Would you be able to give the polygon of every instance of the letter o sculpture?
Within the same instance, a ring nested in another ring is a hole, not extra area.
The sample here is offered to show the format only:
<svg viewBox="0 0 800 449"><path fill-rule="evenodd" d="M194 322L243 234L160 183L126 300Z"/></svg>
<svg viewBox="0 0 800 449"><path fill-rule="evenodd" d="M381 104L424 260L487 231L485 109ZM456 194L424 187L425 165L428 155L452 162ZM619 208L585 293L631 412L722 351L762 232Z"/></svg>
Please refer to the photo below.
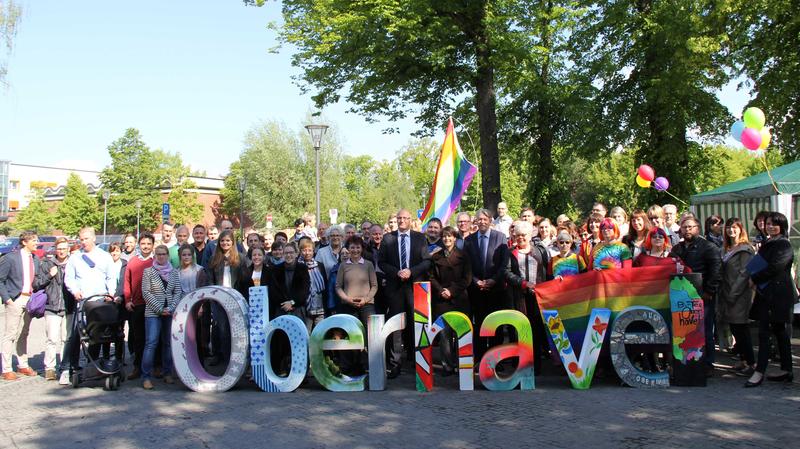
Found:
<svg viewBox="0 0 800 449"><path fill-rule="evenodd" d="M245 370L249 353L249 342L247 322L247 304L243 296L237 291L228 287L210 286L198 289L184 296L177 306L173 317L171 333L172 343L172 353L176 374L187 387L196 392L223 392L229 390L239 381ZM195 321L196 312L201 302L209 299L219 304L227 314L231 333L231 352L227 369L221 377L211 375L202 366L197 351Z"/></svg>

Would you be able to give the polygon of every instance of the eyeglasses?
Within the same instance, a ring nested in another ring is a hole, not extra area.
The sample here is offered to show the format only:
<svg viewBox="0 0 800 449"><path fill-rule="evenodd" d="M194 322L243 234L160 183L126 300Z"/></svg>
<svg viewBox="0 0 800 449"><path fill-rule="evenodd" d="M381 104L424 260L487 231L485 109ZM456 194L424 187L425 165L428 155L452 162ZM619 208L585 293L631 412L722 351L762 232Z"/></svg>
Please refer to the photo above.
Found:
<svg viewBox="0 0 800 449"><path fill-rule="evenodd" d="M569 245L573 242L567 241L557 241L558 245Z"/></svg>
<svg viewBox="0 0 800 449"><path fill-rule="evenodd" d="M156 256L166 256L169 254L167 253L156 253Z"/></svg>
<svg viewBox="0 0 800 449"><path fill-rule="evenodd" d="M651 236L651 239L662 239L662 241L665 237L663 235L659 234L655 234Z"/></svg>

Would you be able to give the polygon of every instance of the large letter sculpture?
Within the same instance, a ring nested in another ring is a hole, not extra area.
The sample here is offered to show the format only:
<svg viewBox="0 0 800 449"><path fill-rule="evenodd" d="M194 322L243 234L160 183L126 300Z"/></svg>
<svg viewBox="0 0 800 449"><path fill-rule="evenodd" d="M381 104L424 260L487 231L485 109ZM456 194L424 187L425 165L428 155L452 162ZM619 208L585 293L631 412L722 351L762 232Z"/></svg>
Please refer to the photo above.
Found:
<svg viewBox="0 0 800 449"><path fill-rule="evenodd" d="M239 380L244 372L248 353L247 303L239 292L230 288L215 286L211 286L198 289L186 295L177 305L173 319L171 331L173 359L177 375L188 388L198 392L223 392L233 387ZM210 375L201 365L197 351L195 323L196 314L201 302L207 300L215 301L224 309L230 323L231 341L231 352L227 369L221 377Z"/></svg>
<svg viewBox="0 0 800 449"><path fill-rule="evenodd" d="M368 339L369 385L369 390L374 391L384 390L386 383L386 340L393 332L402 331L406 327L405 318L405 311L391 317L388 321L384 323L385 315L371 315L368 319L367 327Z"/></svg>
<svg viewBox="0 0 800 449"><path fill-rule="evenodd" d="M269 305L267 288L263 286L249 288L250 351L253 378L262 390L269 392L291 392L298 388L303 381L307 372L308 364L308 335L306 326L300 318L292 315L279 316L275 320L269 321ZM285 332L289 338L292 357L290 374L286 377L277 376L272 366L269 347L273 336L277 330Z"/></svg>
<svg viewBox="0 0 800 449"><path fill-rule="evenodd" d="M415 331L416 381L417 391L432 391L433 384L432 346L437 335L448 325L458 336L459 377L460 391L474 390L474 380L473 368L474 362L472 341L473 337L473 329L471 321L464 313L452 311L442 314L435 322L431 324L430 282L419 282L414 284Z"/></svg>
<svg viewBox="0 0 800 449"><path fill-rule="evenodd" d="M430 391L433 385L432 372L432 351L431 342L432 338L429 327L431 313L430 294L430 282L416 282L413 287L414 307L415 362L416 380L416 387L418 391Z"/></svg>
<svg viewBox="0 0 800 449"><path fill-rule="evenodd" d="M610 309L604 308L597 308L592 310L586 330L579 359L577 358L564 325L560 318L557 310L544 310L543 314L546 326L552 338L553 343L559 354L573 388L578 389L589 389L603 343L611 313Z"/></svg>
<svg viewBox="0 0 800 449"><path fill-rule="evenodd" d="M673 275L670 284L670 296L672 319L672 338L674 363L673 368L673 383L678 386L706 386L705 365L702 360L705 349L704 306L702 299L696 290L702 286L702 275L695 273L689 274Z"/></svg>
<svg viewBox="0 0 800 449"><path fill-rule="evenodd" d="M515 389L519 385L522 390L529 390L534 389L533 358L533 343L531 326L526 316L519 311L511 310L501 310L489 314L480 327L480 337L492 337L501 325L511 325L515 329L518 341L514 343L500 345L489 349L484 355L480 362L479 373L481 381L488 390L503 391ZM516 370L511 376L500 378L496 372L496 367L503 359L517 357L519 362Z"/></svg>
<svg viewBox="0 0 800 449"><path fill-rule="evenodd" d="M612 362L616 372L625 383L631 386L645 388L669 387L669 377L667 373L653 373L640 370L633 365L626 353L626 345L647 344L669 344L669 333L666 322L659 312L649 307L641 306L631 306L619 313L613 324L610 340L610 350ZM626 332L627 328L632 322L643 321L653 326L654 332Z"/></svg>
<svg viewBox="0 0 800 449"><path fill-rule="evenodd" d="M311 367L314 376L321 385L331 391L364 391L365 375L353 377L338 373L339 367L332 368L333 362L323 354L325 350L364 350L364 329L362 323L352 315L340 314L326 318L315 327L311 334L309 343ZM325 339L326 333L333 329L342 329L347 335L347 339Z"/></svg>

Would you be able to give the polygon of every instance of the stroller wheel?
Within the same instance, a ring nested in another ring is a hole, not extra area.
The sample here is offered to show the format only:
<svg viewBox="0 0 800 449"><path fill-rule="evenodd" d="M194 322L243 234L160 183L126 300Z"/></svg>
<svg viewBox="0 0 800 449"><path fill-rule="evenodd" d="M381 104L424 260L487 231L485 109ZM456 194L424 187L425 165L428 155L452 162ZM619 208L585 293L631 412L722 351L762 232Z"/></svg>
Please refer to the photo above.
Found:
<svg viewBox="0 0 800 449"><path fill-rule="evenodd" d="M122 381L122 376L115 376L114 379L113 384L114 388L112 389L116 390L119 389L120 385Z"/></svg>
<svg viewBox="0 0 800 449"><path fill-rule="evenodd" d="M76 373L73 373L71 379L72 387L77 389L80 383L80 375L78 372L74 372Z"/></svg>
<svg viewBox="0 0 800 449"><path fill-rule="evenodd" d="M113 378L114 377L110 376L105 378L104 385L103 389L107 391L113 390L114 382Z"/></svg>

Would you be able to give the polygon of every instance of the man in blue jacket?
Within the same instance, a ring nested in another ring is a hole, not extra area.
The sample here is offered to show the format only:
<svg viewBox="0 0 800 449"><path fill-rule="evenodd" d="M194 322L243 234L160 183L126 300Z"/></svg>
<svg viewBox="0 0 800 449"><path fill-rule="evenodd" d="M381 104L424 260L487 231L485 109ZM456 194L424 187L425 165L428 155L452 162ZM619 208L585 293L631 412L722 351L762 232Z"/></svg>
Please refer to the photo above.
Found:
<svg viewBox="0 0 800 449"><path fill-rule="evenodd" d="M26 310L27 304L31 297L33 284L39 263L38 258L33 254L38 242L38 236L32 231L25 231L20 236L20 248L0 259L0 298L5 308L5 327L2 345L2 379L9 381L17 380L18 376L12 371L12 354L16 354L18 361L18 373L27 376L37 376L36 372L29 367L27 352L27 339L32 317Z"/></svg>

